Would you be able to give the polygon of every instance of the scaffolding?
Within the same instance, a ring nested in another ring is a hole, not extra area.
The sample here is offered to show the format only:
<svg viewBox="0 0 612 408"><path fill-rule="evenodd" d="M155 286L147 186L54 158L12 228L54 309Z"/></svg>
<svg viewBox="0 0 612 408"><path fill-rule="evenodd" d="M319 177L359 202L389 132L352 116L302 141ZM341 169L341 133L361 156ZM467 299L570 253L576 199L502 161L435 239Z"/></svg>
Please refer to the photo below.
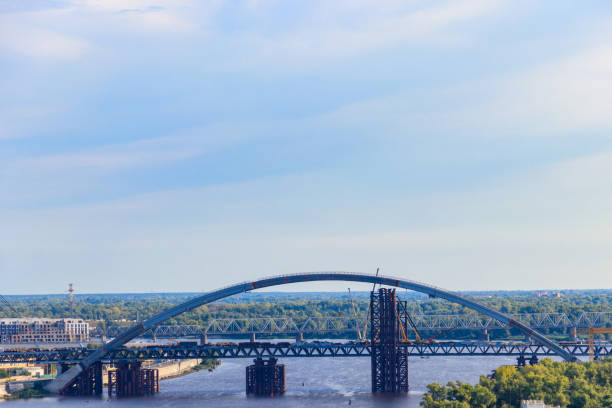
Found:
<svg viewBox="0 0 612 408"><path fill-rule="evenodd" d="M277 364L277 360L273 358L266 360L259 358L254 360L254 364L246 367L246 393L261 396L267 396L271 397L283 394L286 390L285 377L285 366L282 364Z"/></svg>
<svg viewBox="0 0 612 408"><path fill-rule="evenodd" d="M149 395L153 395L159 391L159 374L157 369L143 369L140 362L122 362L118 364L117 369L108 372L108 394L110 398L113 394L119 397L128 397Z"/></svg>
<svg viewBox="0 0 612 408"><path fill-rule="evenodd" d="M409 388L408 377L408 346L405 340L405 335L408 324L408 317L406 301L398 301L395 289L388 289L382 288L377 291L372 291L370 299L370 325L371 357L372 393L395 393L408 392Z"/></svg>
<svg viewBox="0 0 612 408"><path fill-rule="evenodd" d="M69 387L62 391L61 395L80 396L97 396L102 395L103 387L102 364L101 362L97 362L82 372ZM69 369L69 365L62 364L62 372Z"/></svg>

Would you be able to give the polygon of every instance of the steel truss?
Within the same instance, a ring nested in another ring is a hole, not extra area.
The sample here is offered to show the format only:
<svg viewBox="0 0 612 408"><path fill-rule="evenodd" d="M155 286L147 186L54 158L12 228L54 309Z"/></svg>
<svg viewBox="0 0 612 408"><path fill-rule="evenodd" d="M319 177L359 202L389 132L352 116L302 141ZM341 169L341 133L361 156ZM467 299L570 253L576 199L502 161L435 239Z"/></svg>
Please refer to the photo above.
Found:
<svg viewBox="0 0 612 408"><path fill-rule="evenodd" d="M400 343L401 333L405 333L407 326L407 318L406 303L397 300L395 289L388 289L382 288L377 291L372 291L370 299L370 339L372 392L377 393L381 392L385 393L408 392L408 353L406 344Z"/></svg>
<svg viewBox="0 0 612 408"><path fill-rule="evenodd" d="M220 358L264 358L275 357L279 358L304 357L370 357L370 342L348 343L311 342L305 343L235 343L199 346L167 346L125 347L117 349L105 355L102 361L108 363L123 361L153 360ZM445 341L428 344L411 342L406 344L409 356L433 357L438 356L512 356L527 355L554 356L555 352L544 346L530 343ZM6 350L0 353L0 363L22 363L27 362L36 364L49 363L77 363L95 351L85 348L75 348L71 349L45 350ZM567 343L559 345L566 351L576 356L588 356L588 344L576 343ZM594 349L596 357L612 356L612 343L596 343Z"/></svg>
<svg viewBox="0 0 612 408"><path fill-rule="evenodd" d="M344 316L310 317L303 320L298 320L288 317L246 318L213 318L205 326L189 325L161 325L155 327L148 332L155 337L161 338L168 337L181 337L207 335L247 335L252 333L263 334L333 333L355 332L364 327L367 316ZM511 315L514 319L534 328L544 328L601 327L612 326L612 312L584 312L574 316L569 316L564 313L540 313ZM495 319L480 314L464 314L460 315L414 315L412 318L418 330L439 330L448 329L471 330L483 330L508 329L509 326ZM112 326L105 330L97 327L91 331L91 335L113 337L119 335L126 328L117 326Z"/></svg>

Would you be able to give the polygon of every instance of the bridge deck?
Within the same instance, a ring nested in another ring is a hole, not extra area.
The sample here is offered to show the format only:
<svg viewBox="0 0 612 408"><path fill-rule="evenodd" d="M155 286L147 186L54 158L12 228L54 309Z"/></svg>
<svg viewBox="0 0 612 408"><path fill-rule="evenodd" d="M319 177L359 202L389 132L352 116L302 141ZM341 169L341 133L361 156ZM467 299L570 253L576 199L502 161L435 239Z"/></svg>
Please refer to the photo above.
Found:
<svg viewBox="0 0 612 408"><path fill-rule="evenodd" d="M102 361L108 363L120 361L149 360L224 358L263 358L274 357L279 358L312 357L364 357L370 355L369 342L356 342L342 343L320 342L292 343L244 342L246 343L234 343L212 344L202 346L192 345L165 346L125 347L114 350L105 355ZM544 346L530 343L445 341L428 344L422 343L406 343L410 356L511 356L526 355L553 356L557 353ZM0 363L28 362L33 363L76 363L95 351L82 348L70 348L68 349L42 350L7 350L0 353ZM560 345L568 352L576 356L588 356L588 345L581 343L565 343ZM599 357L612 356L612 343L596 343L595 348L595 355Z"/></svg>

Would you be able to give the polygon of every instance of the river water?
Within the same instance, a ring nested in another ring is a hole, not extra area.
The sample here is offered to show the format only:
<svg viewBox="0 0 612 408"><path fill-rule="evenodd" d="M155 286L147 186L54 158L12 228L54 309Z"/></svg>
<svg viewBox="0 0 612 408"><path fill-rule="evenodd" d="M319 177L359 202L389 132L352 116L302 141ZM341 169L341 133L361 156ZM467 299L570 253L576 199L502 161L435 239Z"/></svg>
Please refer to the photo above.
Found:
<svg viewBox="0 0 612 408"><path fill-rule="evenodd" d="M370 391L370 357L332 358L286 358L278 361L286 365L287 392L284 396L270 399L245 396L245 367L252 363L250 359L226 359L214 372L202 371L160 382L161 392L153 397L134 399L110 400L105 396L101 398L54 397L6 402L0 403L1 408L20 407L24 408L89 407L165 407L169 408L198 407L231 408L262 407L279 408L350 407L400 407L409 408L418 407L427 384L434 382L445 383L452 380L476 383L481 375L486 375L499 366L515 364L514 357L437 357L425 358L413 357L409 359L410 391L407 396L390 398L371 396Z"/></svg>

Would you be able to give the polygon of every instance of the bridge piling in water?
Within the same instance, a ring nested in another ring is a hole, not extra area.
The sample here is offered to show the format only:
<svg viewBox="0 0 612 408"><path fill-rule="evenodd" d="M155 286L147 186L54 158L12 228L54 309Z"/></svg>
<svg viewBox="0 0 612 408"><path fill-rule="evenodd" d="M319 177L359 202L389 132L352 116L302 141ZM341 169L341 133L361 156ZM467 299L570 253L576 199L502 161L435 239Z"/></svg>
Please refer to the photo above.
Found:
<svg viewBox="0 0 612 408"><path fill-rule="evenodd" d="M143 369L140 362L119 362L116 370L108 372L108 396L116 395L118 397L131 397L138 396L153 395L159 391L159 375L157 369Z"/></svg>
<svg viewBox="0 0 612 408"><path fill-rule="evenodd" d="M408 349L406 344L402 344L400 334L405 333L407 326L407 315L406 302L398 301L395 289L382 288L377 291L372 291L370 299L370 326L372 393L393 393L408 392L409 388L408 377Z"/></svg>
<svg viewBox="0 0 612 408"><path fill-rule="evenodd" d="M71 385L62 391L61 395L78 396L97 396L102 395L103 388L102 363L100 362L96 362L80 374ZM65 364L61 364L61 371L63 372L68 370L69 366Z"/></svg>
<svg viewBox="0 0 612 408"><path fill-rule="evenodd" d="M259 358L254 360L254 364L246 367L246 391L247 395L252 394L258 396L265 396L272 397L281 395L286 391L285 376L285 366L282 364L276 364L277 360L273 358L266 360Z"/></svg>

